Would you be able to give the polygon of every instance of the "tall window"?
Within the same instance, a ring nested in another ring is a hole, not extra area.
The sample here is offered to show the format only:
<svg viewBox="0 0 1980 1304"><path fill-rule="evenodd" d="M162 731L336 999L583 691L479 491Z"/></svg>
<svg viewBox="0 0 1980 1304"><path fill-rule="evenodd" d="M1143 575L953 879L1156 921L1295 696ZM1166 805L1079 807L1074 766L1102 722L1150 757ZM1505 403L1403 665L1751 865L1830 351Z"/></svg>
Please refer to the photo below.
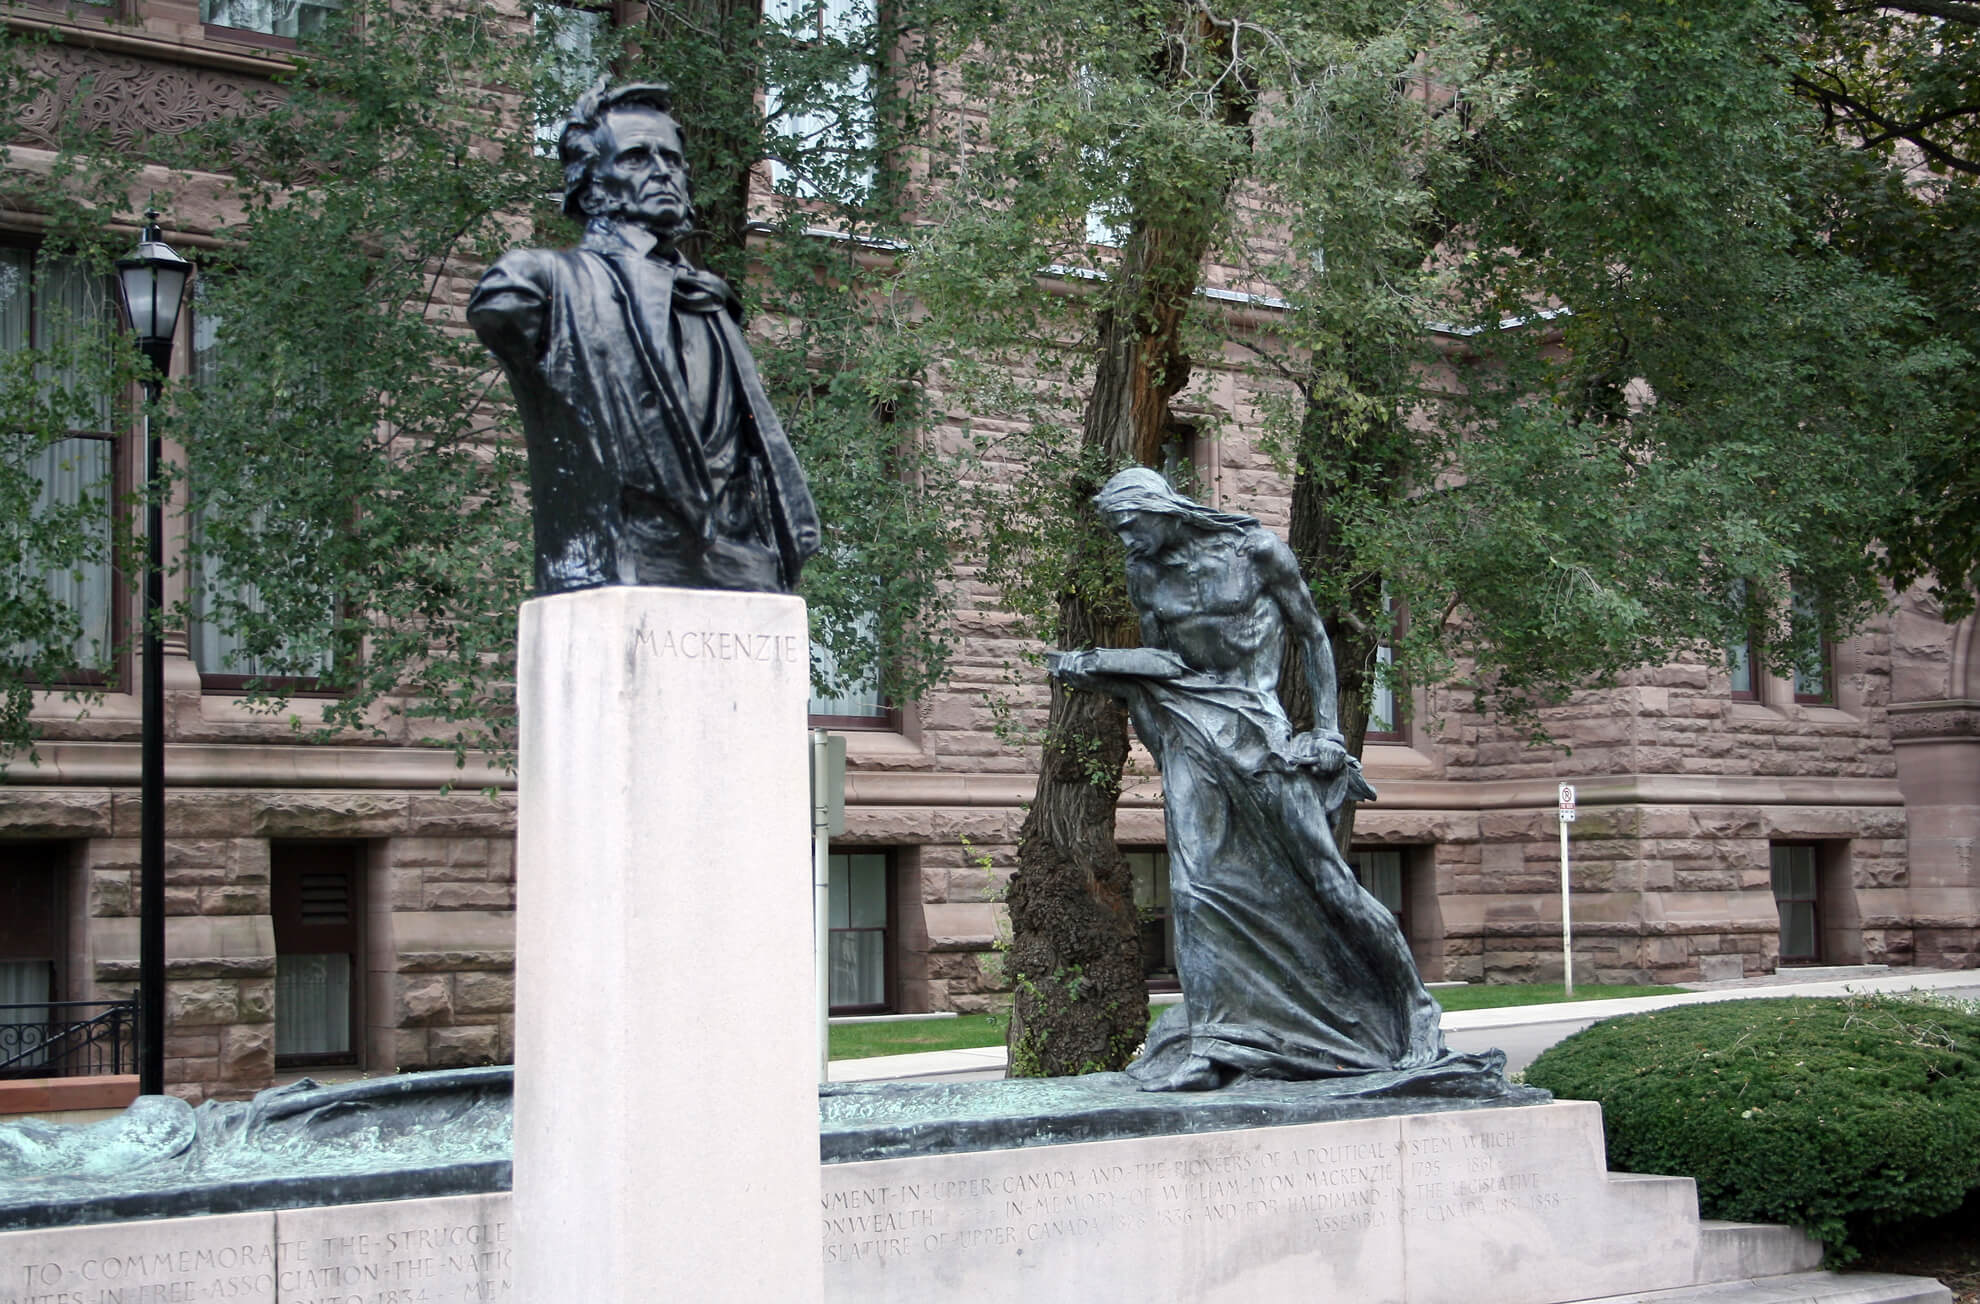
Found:
<svg viewBox="0 0 1980 1304"><path fill-rule="evenodd" d="M1084 215L1084 236L1086 244L1118 250L1125 245L1129 232L1125 202L1120 196L1111 196L1088 207ZM1105 150L1086 144L1080 148L1081 171L1089 176L1099 175L1111 183L1120 177L1121 169L1110 161ZM1081 109L1091 112L1100 87L1098 75L1090 65L1082 65L1075 74L1075 88Z"/></svg>
<svg viewBox="0 0 1980 1304"><path fill-rule="evenodd" d="M771 160L772 187L780 194L855 202L874 184L872 156L876 141L872 71L862 53L873 11L863 0L763 0L763 20L790 33L798 44L781 79L773 66L766 92L766 109L787 158Z"/></svg>
<svg viewBox="0 0 1980 1304"><path fill-rule="evenodd" d="M200 0L201 21L209 25L293 39L316 34L324 29L328 15L342 8L342 0Z"/></svg>
<svg viewBox="0 0 1980 1304"><path fill-rule="evenodd" d="M809 699L808 712L812 726L845 729L883 730L898 727L900 713L888 703L883 692L879 667L872 664L858 676L848 676L841 671L838 660L822 641L812 641L810 652L814 674L813 684L822 681L835 686L836 691L822 695L815 689ZM854 630L870 647L877 646L877 620L871 612L865 612Z"/></svg>
<svg viewBox="0 0 1980 1304"><path fill-rule="evenodd" d="M1796 658L1792 674L1794 699L1797 703L1826 705L1833 704L1835 696L1833 648L1825 636L1818 607L1805 593L1797 592L1792 597L1792 621L1797 634L1811 634L1813 638L1811 649Z"/></svg>
<svg viewBox="0 0 1980 1304"><path fill-rule="evenodd" d="M1394 640L1400 624L1393 597L1388 592L1385 582L1381 596L1382 613L1385 624L1383 640L1376 650L1376 674L1369 687L1369 716L1364 741L1402 741L1402 734L1392 669L1394 662Z"/></svg>
<svg viewBox="0 0 1980 1304"><path fill-rule="evenodd" d="M1385 640L1376 650L1377 677L1369 688L1370 708L1365 738L1369 741L1398 741L1401 736L1397 714L1394 684L1390 676L1394 652L1391 644Z"/></svg>
<svg viewBox="0 0 1980 1304"><path fill-rule="evenodd" d="M78 629L66 659L83 673L106 665L115 643L115 598L110 551L116 442L109 396L73 397L90 383L83 373L86 356L111 328L114 311L110 281L78 263L0 248L0 354L32 349L47 351L50 359L38 368L37 379L49 394L66 393L65 420L87 422L29 455L27 470L39 481L39 490L28 520L6 523L18 531L52 526L58 534L78 525L83 554L57 566L35 547L21 546L24 586L43 583L50 599L73 615Z"/></svg>
<svg viewBox="0 0 1980 1304"><path fill-rule="evenodd" d="M1159 989L1174 989L1178 983L1174 923L1170 891L1168 855L1164 849L1124 850L1133 878L1135 904L1139 915L1141 948L1144 976L1150 986Z"/></svg>
<svg viewBox="0 0 1980 1304"><path fill-rule="evenodd" d="M1404 853L1400 848L1358 850L1349 858L1364 889L1401 921L1405 913L1406 899L1404 884Z"/></svg>
<svg viewBox="0 0 1980 1304"><path fill-rule="evenodd" d="M191 615L188 631L191 654L208 688L243 688L248 682L274 680L307 681L330 670L331 657L327 648L313 653L298 663L293 645L283 644L269 658L255 654L236 625L235 615L259 616L266 610L258 584L225 568L202 548L189 592ZM196 384L211 385L219 380L221 356L218 315L203 309L203 281L194 281L192 374ZM203 509L196 512L192 529L203 537Z"/></svg>
<svg viewBox="0 0 1980 1304"><path fill-rule="evenodd" d="M270 847L272 908L277 962L275 1004L277 1061L287 1065L356 1063L361 947L363 843L275 843Z"/></svg>
<svg viewBox="0 0 1980 1304"><path fill-rule="evenodd" d="M823 644L813 643L812 658L829 682L844 682L837 695L821 696L814 691L808 702L808 714L813 725L845 728L886 728L894 722L895 714L887 704L881 690L877 668L847 683L838 678L836 660Z"/></svg>
<svg viewBox="0 0 1980 1304"><path fill-rule="evenodd" d="M828 858L829 1002L832 1011L847 1013L880 1011L890 1007L888 975L891 859L886 852L832 853Z"/></svg>
<svg viewBox="0 0 1980 1304"><path fill-rule="evenodd" d="M1745 640L1727 648L1730 696L1739 700L1758 700L1759 696L1752 636L1749 632Z"/></svg>
<svg viewBox="0 0 1980 1304"><path fill-rule="evenodd" d="M541 0L532 10L534 28L541 44L536 75L538 100L535 132L538 154L555 157L563 124L575 101L609 70L607 55L612 16L608 6L552 0Z"/></svg>
<svg viewBox="0 0 1980 1304"><path fill-rule="evenodd" d="M50 1021L48 1003L61 999L66 918L62 902L64 849L60 843L0 844L0 1076L17 1073L33 1074L47 1063L47 1053L34 1048L43 1044Z"/></svg>
<svg viewBox="0 0 1980 1304"><path fill-rule="evenodd" d="M1779 916L1780 961L1785 964L1817 962L1821 959L1818 845L1806 843L1776 843L1771 845L1771 882Z"/></svg>

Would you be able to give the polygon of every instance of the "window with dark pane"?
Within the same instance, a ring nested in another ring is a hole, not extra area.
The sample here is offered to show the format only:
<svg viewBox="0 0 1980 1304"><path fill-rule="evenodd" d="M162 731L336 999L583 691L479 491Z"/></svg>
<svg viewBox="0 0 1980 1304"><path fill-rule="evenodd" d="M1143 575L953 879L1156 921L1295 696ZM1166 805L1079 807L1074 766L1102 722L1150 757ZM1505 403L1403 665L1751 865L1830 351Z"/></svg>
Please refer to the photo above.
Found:
<svg viewBox="0 0 1980 1304"><path fill-rule="evenodd" d="M276 946L276 1053L278 1065L356 1063L361 946L363 843L276 843L271 846L272 903Z"/></svg>
<svg viewBox="0 0 1980 1304"><path fill-rule="evenodd" d="M1141 952L1144 975L1150 986L1159 989L1174 989L1178 983L1175 953L1175 936L1169 877L1169 859L1165 850L1144 849L1123 852L1133 877L1135 903L1140 921Z"/></svg>
<svg viewBox="0 0 1980 1304"><path fill-rule="evenodd" d="M1814 844L1776 843L1771 846L1771 881L1779 918L1780 957L1781 963L1811 963L1820 960L1820 937L1818 847Z"/></svg>
<svg viewBox="0 0 1980 1304"><path fill-rule="evenodd" d="M1403 852L1399 849L1370 849L1356 851L1350 858L1358 879L1365 890L1400 920L1405 911Z"/></svg>
<svg viewBox="0 0 1980 1304"><path fill-rule="evenodd" d="M833 1012L852 1013L886 1010L890 1005L888 977L891 858L886 852L833 853L828 858L829 1004Z"/></svg>
<svg viewBox="0 0 1980 1304"><path fill-rule="evenodd" d="M1755 654L1755 637L1753 629L1749 626L1742 640L1729 644L1725 649L1729 675L1729 695L1736 700L1756 701L1760 699L1759 661ZM1743 607L1748 604L1749 585L1745 579L1737 579L1730 585L1729 594L1733 602Z"/></svg>
<svg viewBox="0 0 1980 1304"><path fill-rule="evenodd" d="M66 847L58 843L0 844L0 1078L47 1075L49 1054L41 1048L53 1029L51 1002L61 1000L66 929L62 897Z"/></svg>

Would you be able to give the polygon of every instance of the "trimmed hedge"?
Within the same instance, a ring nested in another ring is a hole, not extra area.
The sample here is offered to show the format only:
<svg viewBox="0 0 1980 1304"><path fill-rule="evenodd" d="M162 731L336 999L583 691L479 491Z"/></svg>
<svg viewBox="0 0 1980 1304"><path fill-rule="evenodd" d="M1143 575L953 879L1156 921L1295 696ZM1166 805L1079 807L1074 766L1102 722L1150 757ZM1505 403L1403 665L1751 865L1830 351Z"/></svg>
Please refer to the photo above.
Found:
<svg viewBox="0 0 1980 1304"><path fill-rule="evenodd" d="M1980 1184L1980 1014L1968 1003L1910 997L1852 997L1836 999L1743 999L1618 1018L1595 1025L1548 1050L1529 1067L1524 1080L1566 1098L1598 1101L1603 1107L1611 1170L1694 1177L1704 1217L1793 1224L1822 1239L1835 1264L1858 1257L1850 1238L1896 1222L1951 1212Z"/></svg>

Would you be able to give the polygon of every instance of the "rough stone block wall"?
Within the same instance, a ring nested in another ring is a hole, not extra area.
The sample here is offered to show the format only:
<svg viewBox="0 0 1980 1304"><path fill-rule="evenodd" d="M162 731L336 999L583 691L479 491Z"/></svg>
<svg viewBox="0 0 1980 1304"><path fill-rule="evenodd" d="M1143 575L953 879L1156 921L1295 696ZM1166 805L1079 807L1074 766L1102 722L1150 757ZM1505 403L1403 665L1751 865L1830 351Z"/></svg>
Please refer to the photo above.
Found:
<svg viewBox="0 0 1980 1304"><path fill-rule="evenodd" d="M386 885L388 913L373 909L373 928L401 923L389 951L389 970L371 976L387 989L372 1007L386 1012L392 1063L378 1068L432 1069L512 1062L514 1054L514 941L515 865L512 804L478 797L415 797L410 800L404 835L383 839L374 846L374 875Z"/></svg>

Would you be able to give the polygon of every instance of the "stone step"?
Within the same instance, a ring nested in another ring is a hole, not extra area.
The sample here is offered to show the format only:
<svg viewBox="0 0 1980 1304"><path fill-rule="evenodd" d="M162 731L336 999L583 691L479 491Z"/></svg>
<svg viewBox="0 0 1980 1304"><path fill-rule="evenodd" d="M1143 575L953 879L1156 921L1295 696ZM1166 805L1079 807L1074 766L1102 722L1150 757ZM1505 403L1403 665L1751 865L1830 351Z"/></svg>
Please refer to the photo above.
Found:
<svg viewBox="0 0 1980 1304"><path fill-rule="evenodd" d="M1708 1283L1767 1278L1811 1271L1819 1268L1824 1253L1820 1242L1799 1229L1780 1225L1708 1220L1700 1220L1700 1266L1697 1279Z"/></svg>
<svg viewBox="0 0 1980 1304"><path fill-rule="evenodd" d="M1825 982L1885 976L1890 973L1890 966L1883 964L1863 964L1859 965L1793 966L1776 969L1774 976L1799 982Z"/></svg>
<svg viewBox="0 0 1980 1304"><path fill-rule="evenodd" d="M1954 1304L1951 1292L1939 1282L1926 1278L1873 1273L1837 1273L1810 1271L1777 1276L1589 1299L1578 1304Z"/></svg>

